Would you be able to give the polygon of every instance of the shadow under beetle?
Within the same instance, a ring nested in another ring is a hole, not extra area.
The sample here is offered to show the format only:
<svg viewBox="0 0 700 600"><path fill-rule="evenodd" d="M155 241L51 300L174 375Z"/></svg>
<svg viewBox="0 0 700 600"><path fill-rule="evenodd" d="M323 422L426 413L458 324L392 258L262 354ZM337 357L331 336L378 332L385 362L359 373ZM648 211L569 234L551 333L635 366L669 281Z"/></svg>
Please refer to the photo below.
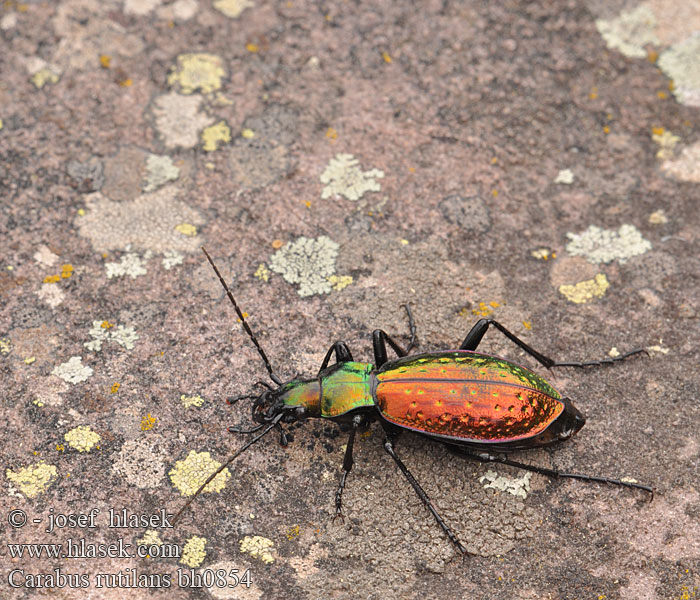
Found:
<svg viewBox="0 0 700 600"><path fill-rule="evenodd" d="M653 495L652 487L629 481L557 471L513 461L497 454L554 444L569 439L583 427L585 419L568 398L562 397L545 379L528 369L501 358L475 352L488 327L494 327L545 367L586 367L614 363L644 351L638 349L613 358L587 362L556 362L533 349L495 320L479 319L457 350L438 351L408 356L415 343L415 327L409 305L404 305L409 320L410 342L405 350L381 329L373 332L374 364L355 362L347 345L339 340L330 347L315 378L283 382L274 374L269 360L249 327L232 294L208 253L202 248L232 303L244 328L260 355L276 388L264 382L257 382L267 389L259 395L246 395L230 400L255 399L251 416L258 425L248 431L232 427L228 431L240 433L262 432L249 441L212 474L176 515L175 521L208 483L244 451L276 427L280 432L283 445L288 441L281 425L311 418L321 418L351 426L341 478L335 497L336 517L342 518L342 494L353 463L353 447L356 433L375 421L379 422L385 434L384 447L454 546L465 556L468 552L439 514L423 489L396 453L395 444L402 431L409 430L446 445L450 451L474 460L508 465L554 478L569 478L641 489ZM389 361L387 346L395 352L399 359Z"/></svg>

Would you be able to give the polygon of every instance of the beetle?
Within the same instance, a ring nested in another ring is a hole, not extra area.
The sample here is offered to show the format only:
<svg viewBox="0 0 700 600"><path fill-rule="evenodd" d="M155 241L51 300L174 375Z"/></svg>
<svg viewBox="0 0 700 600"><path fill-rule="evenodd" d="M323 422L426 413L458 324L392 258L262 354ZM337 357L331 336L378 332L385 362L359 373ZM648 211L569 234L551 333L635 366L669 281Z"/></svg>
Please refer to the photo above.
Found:
<svg viewBox="0 0 700 600"><path fill-rule="evenodd" d="M327 352L316 377L283 382L273 371L269 360L249 326L234 297L207 251L201 247L225 290L244 328L260 355L275 387L260 381L265 390L260 395L248 394L230 400L253 399L252 418L258 425L248 430L230 426L229 431L239 433L258 433L207 479L176 515L175 521L208 483L242 453L273 429L280 430L282 443L286 445L288 439L281 426L311 418L322 418L350 428L339 485L335 497L335 518L342 518L342 495L353 464L353 448L356 435L375 421L379 421L385 436L383 446L453 545L465 556L468 552L439 514L424 490L396 453L396 441L403 431L408 430L445 445L451 452L485 463L501 463L554 478L568 478L640 489L653 495L652 487L627 480L558 471L514 461L501 455L513 451L546 446L568 440L584 426L585 418L569 399L563 396L541 376L504 358L477 352L477 347L490 326L495 328L545 367L587 367L615 363L646 350L637 349L612 358L585 362L557 362L535 350L495 320L483 318L474 325L458 349L408 355L415 344L416 330L409 304L404 305L409 323L410 341L405 349L380 328L373 331L374 364L355 362L346 342L336 341ZM389 360L387 345L397 356L397 360Z"/></svg>

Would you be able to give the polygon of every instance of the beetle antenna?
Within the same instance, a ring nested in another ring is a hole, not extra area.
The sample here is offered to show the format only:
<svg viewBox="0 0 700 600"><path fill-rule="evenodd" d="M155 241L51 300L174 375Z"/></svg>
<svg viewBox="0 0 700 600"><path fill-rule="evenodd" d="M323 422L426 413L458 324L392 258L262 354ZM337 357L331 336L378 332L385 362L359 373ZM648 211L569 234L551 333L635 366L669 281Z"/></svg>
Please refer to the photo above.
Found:
<svg viewBox="0 0 700 600"><path fill-rule="evenodd" d="M212 480L215 478L235 460L239 456L255 443L276 427L283 415L281 412L262 433L248 442L240 449L236 452L223 464L214 472L209 476L193 495L176 514L172 521L173 526L178 521L181 515Z"/></svg>
<svg viewBox="0 0 700 600"><path fill-rule="evenodd" d="M255 346L263 361L271 379L276 385L282 385L282 381L274 374L269 360L249 326L233 295L206 249L202 246L201 248L215 272L226 292L246 332L249 336Z"/></svg>

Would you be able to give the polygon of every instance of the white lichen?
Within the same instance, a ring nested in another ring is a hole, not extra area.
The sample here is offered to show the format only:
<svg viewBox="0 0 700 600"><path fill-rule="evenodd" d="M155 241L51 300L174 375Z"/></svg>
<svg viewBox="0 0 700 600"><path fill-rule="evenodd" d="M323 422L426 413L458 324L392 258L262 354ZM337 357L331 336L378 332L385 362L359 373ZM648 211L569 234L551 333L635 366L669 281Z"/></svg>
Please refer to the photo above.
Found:
<svg viewBox="0 0 700 600"><path fill-rule="evenodd" d="M166 251L162 259L162 264L165 269L168 270L172 269L174 266L181 265L184 259L184 255L176 251L172 250L170 251Z"/></svg>
<svg viewBox="0 0 700 600"><path fill-rule="evenodd" d="M146 161L146 172L144 192L150 192L155 190L170 181L176 180L179 176L180 172L180 168L175 165L171 157L167 155L161 155L149 154Z"/></svg>
<svg viewBox="0 0 700 600"><path fill-rule="evenodd" d="M642 4L630 11L623 11L617 17L608 20L604 19L595 20L596 27L610 49L614 49L631 58L644 58L647 54L645 47L648 44L657 45L661 43L655 31L656 18L653 12L649 7Z"/></svg>
<svg viewBox="0 0 700 600"><path fill-rule="evenodd" d="M359 166L359 161L350 154L338 154L331 160L319 179L325 186L322 192L322 199L340 195L354 201L359 200L367 191L380 191L382 186L375 180L384 177L383 171L376 169L363 172Z"/></svg>
<svg viewBox="0 0 700 600"><path fill-rule="evenodd" d="M671 176L679 180L696 183L700 183L700 141L683 149L679 157L674 160L666 160L662 165L662 169Z"/></svg>
<svg viewBox="0 0 700 600"><path fill-rule="evenodd" d="M114 326L106 321L94 320L91 328L88 333L93 340L84 343L84 346L91 351L97 352L101 350L102 344L108 340L112 340L123 347L129 350L134 349L134 342L140 338L133 327L127 327L123 325Z"/></svg>
<svg viewBox="0 0 700 600"><path fill-rule="evenodd" d="M568 185L573 183L574 179L574 173L569 169L560 170L557 176L554 181L554 183L559 184L564 184Z"/></svg>
<svg viewBox="0 0 700 600"><path fill-rule="evenodd" d="M145 261L135 253L127 253L126 255L122 256L119 263L111 262L105 264L106 274L108 279L125 276L127 275L134 279L139 276L146 274Z"/></svg>
<svg viewBox="0 0 700 600"><path fill-rule="evenodd" d="M62 303L65 298L65 294L59 286L49 283L44 283L35 293L41 300L54 309Z"/></svg>
<svg viewBox="0 0 700 600"><path fill-rule="evenodd" d="M298 295L303 296L331 293L331 285L328 278L335 274L335 263L339 246L329 238L321 235L319 238L313 239L301 237L294 241L286 244L272 255L269 265L271 270L282 275L285 280L292 284L299 284Z"/></svg>
<svg viewBox="0 0 700 600"><path fill-rule="evenodd" d="M33 256L34 260L40 264L44 266L54 266L60 257L51 250L44 244L41 244L38 249Z"/></svg>
<svg viewBox="0 0 700 600"><path fill-rule="evenodd" d="M59 377L69 383L76 384L86 380L93 374L93 369L82 364L82 357L78 356L72 356L67 362L57 366L52 370L52 374Z"/></svg>
<svg viewBox="0 0 700 600"><path fill-rule="evenodd" d="M673 93L679 103L689 106L700 107L700 32L696 32L694 35L672 46L661 54L658 61L659 68L673 81Z"/></svg>
<svg viewBox="0 0 700 600"><path fill-rule="evenodd" d="M525 473L521 478L514 478L503 476L499 476L497 472L490 470L478 480L482 484L485 480L489 482L484 485L484 489L494 489L506 492L525 499L530 489L530 481L533 473Z"/></svg>
<svg viewBox="0 0 700 600"><path fill-rule="evenodd" d="M622 264L630 258L644 253L651 249L652 245L648 240L644 239L638 229L632 225L624 224L617 230L605 230L599 227L592 225L581 234L567 233L567 237L571 240L566 247L568 253L575 256L583 256L592 264L607 263L617 260Z"/></svg>
<svg viewBox="0 0 700 600"><path fill-rule="evenodd" d="M151 109L155 119L155 128L166 146L172 148L178 147L191 148L199 143L200 132L206 127L214 123L214 118L208 115L203 111L202 106L204 100L201 95L193 94L185 96L175 92L171 92L157 97L154 101Z"/></svg>

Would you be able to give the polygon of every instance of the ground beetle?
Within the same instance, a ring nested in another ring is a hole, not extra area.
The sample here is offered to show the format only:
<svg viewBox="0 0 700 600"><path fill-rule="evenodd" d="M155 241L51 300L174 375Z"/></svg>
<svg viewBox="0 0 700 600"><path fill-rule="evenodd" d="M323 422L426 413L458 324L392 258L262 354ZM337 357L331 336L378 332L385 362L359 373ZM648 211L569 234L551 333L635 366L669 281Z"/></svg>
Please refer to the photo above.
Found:
<svg viewBox="0 0 700 600"><path fill-rule="evenodd" d="M404 305L409 320L410 342L405 350L381 329L373 332L374 364L355 362L345 342L335 342L329 349L315 378L283 382L273 372L270 362L247 323L232 294L208 253L202 248L232 303L245 330L257 349L276 388L264 382L257 382L268 389L259 395L244 395L232 400L255 399L251 415L257 426L249 430L231 427L230 431L240 433L263 431L248 442L211 476L177 514L176 519L213 478L249 447L275 428L280 430L283 445L287 439L281 425L311 418L321 418L351 426L343 464L343 471L335 497L336 517L341 517L342 494L353 463L353 446L356 435L373 421L379 421L385 435L383 446L452 543L464 556L467 551L438 513L422 487L397 455L394 447L401 431L409 430L439 442L455 453L482 462L501 463L555 478L570 478L642 489L653 495L652 488L632 481L562 472L509 460L498 453L544 446L569 439L581 429L586 420L568 399L563 397L544 379L528 369L501 358L475 351L490 326L494 327L545 367L585 367L613 363L644 351L639 349L608 359L586 362L556 362L533 349L495 320L479 319L457 350L439 351L407 356L414 345L416 332L410 308ZM387 345L399 356L398 360L388 361ZM334 355L336 363L328 366Z"/></svg>

